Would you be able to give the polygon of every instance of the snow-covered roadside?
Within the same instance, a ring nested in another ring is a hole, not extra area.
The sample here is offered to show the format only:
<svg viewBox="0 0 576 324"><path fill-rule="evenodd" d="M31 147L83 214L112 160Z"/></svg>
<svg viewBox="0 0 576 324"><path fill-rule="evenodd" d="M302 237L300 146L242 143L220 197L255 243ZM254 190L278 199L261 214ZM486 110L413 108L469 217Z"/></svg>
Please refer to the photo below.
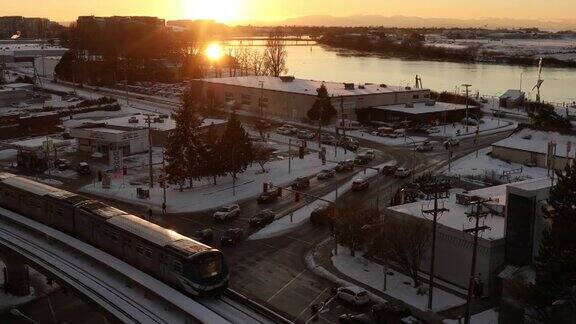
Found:
<svg viewBox="0 0 576 324"><path fill-rule="evenodd" d="M468 132L466 132L466 126L461 123L457 123L453 124L448 124L441 126L437 126L440 132L432 135L436 137L449 138L468 138L476 135L477 126L468 126ZM487 117L481 119L485 122L480 124L479 132L483 135L491 134L515 129L519 126L517 122L510 120L501 119L500 121L495 118L485 118Z"/></svg>
<svg viewBox="0 0 576 324"><path fill-rule="evenodd" d="M480 313L472 315L470 323L473 324L497 324L498 322L498 311L497 311L493 308L494 309L489 309ZM444 320L443 323L448 324L460 324L461 322L457 320Z"/></svg>
<svg viewBox="0 0 576 324"><path fill-rule="evenodd" d="M323 205L329 204L322 200L316 200L311 203L276 220L271 224L259 230L248 238L250 240L256 240L274 237L288 232L305 223L309 220L312 211ZM357 173L353 179L347 182L339 188L323 196L322 199L330 201L335 201L337 197L347 192L351 189L354 179L361 177L367 179L375 176L379 173L373 169L367 169L365 175L363 171ZM379 165L374 168L380 168L384 165Z"/></svg>
<svg viewBox="0 0 576 324"><path fill-rule="evenodd" d="M0 151L0 160L10 160L16 158L18 151L14 149L6 149Z"/></svg>
<svg viewBox="0 0 576 324"><path fill-rule="evenodd" d="M335 267L345 275L355 279L371 287L382 291L392 297L402 300L408 304L424 311L427 309L428 293L419 295L416 288L413 287L411 279L407 276L394 270L388 269L387 284L387 290L383 290L384 275L382 266L367 259L362 256L363 252L358 252L355 257L350 256L349 249L340 246L338 255L333 255L331 259ZM437 312L461 305L465 303L464 299L435 287L434 292L433 310ZM427 287L429 286L423 283L423 286Z"/></svg>
<svg viewBox="0 0 576 324"><path fill-rule="evenodd" d="M307 154L302 160L296 158L292 159L291 173L288 173L288 159L274 161L265 165L268 173L262 173L259 165L255 164L239 175L236 184L236 195L233 195L233 182L230 176L218 178L218 185L213 185L210 179L205 179L200 183L195 183L195 187L181 192L176 187L172 187L167 190L167 211L173 213L193 212L212 209L228 204L255 197L262 192L262 183L271 182L277 186L285 186L298 177L304 177L311 176L330 166L322 165L322 161L318 157L318 153ZM90 184L80 188L81 191L146 206L159 210L163 200L163 190L157 186L150 190L150 199L139 199L136 194L137 187L148 189L143 185L131 184L128 178L124 183L121 179L113 179L110 189L103 189L101 183ZM349 150L346 154L338 152L337 161L354 158L355 154ZM334 153L331 148L327 147L327 155L332 157Z"/></svg>
<svg viewBox="0 0 576 324"><path fill-rule="evenodd" d="M440 172L449 176L458 176L470 178L475 178L482 177L493 178L496 180L504 182L507 177L503 177L503 172L522 169L522 172L510 175L510 181L517 181L545 177L547 174L547 170L543 168L533 167L529 167L515 163L509 163L492 157L487 153L491 152L491 148L480 149L477 158L475 152L453 162L449 172L446 165Z"/></svg>

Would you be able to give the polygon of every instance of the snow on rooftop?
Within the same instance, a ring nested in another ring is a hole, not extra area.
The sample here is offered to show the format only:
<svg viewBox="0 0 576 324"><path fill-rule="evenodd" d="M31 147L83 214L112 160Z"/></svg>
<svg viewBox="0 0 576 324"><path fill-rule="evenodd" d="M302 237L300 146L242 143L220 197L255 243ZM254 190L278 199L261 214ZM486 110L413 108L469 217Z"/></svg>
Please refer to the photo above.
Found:
<svg viewBox="0 0 576 324"><path fill-rule="evenodd" d="M525 128L507 138L493 144L491 146L495 146L544 154L547 154L548 143L552 141L557 144L556 151L556 156L561 157L566 157L567 153L567 143L571 141L572 145L571 152L576 151L576 135L563 135L556 132L539 131Z"/></svg>
<svg viewBox="0 0 576 324"><path fill-rule="evenodd" d="M14 146L19 148L32 150L43 149L43 143L48 140L52 141L54 146L63 146L71 144L69 141L52 138L44 137L38 137L30 139L19 141L15 141L10 143L9 142L10 146Z"/></svg>
<svg viewBox="0 0 576 324"><path fill-rule="evenodd" d="M50 193L63 191L62 190L51 186L47 185L21 177L12 177L2 180L2 182L19 189L34 193L36 195L42 196Z"/></svg>
<svg viewBox="0 0 576 324"><path fill-rule="evenodd" d="M550 180L546 178L539 178L513 183L479 189L468 192L467 196L475 196L493 200L487 204L505 206L506 204L507 187L522 188L526 190L543 188L546 184L550 185ZM470 206L461 205L456 202L456 194L451 193L449 198L439 200L439 205L450 210L443 214L438 218L438 222L445 226L459 231L474 227L474 220L467 217L466 213L471 211ZM491 227L482 233L483 239L494 240L504 238L505 217L490 214L482 220L482 224ZM421 210L431 209L434 201L419 201L407 204L390 207L388 208L393 211L421 218L425 218Z"/></svg>
<svg viewBox="0 0 576 324"><path fill-rule="evenodd" d="M267 90L313 95L317 94L316 90L324 83L330 96L350 96L412 91L428 91L421 89L409 89L399 86L392 86L382 87L378 84L365 84L363 85L355 84L353 89L345 89L344 83L318 81L314 80L298 79L286 82L278 77L264 76L246 76L242 77L210 78L202 79L202 81L211 83L232 85L237 86L260 89L262 87Z"/></svg>
<svg viewBox="0 0 576 324"><path fill-rule="evenodd" d="M199 246L203 248L203 250L209 250L210 247L195 241L174 231L162 227L150 222L144 220L134 215L127 214L110 218L107 221L112 224L149 241L159 246L164 246L171 245L184 251L182 252L198 251Z"/></svg>
<svg viewBox="0 0 576 324"><path fill-rule="evenodd" d="M114 134L122 134L128 132L125 130L117 129L101 127L97 127L93 128L86 128L85 130L96 132Z"/></svg>
<svg viewBox="0 0 576 324"><path fill-rule="evenodd" d="M127 116L108 119L103 121L108 125L113 126L133 128L140 128L147 127L146 116L141 114L137 115ZM176 123L174 119L170 118L162 118L163 122L155 122L154 119L159 116L152 116L151 128L157 130L164 131L168 131L173 129L176 127ZM203 120L201 127L206 127L212 124L217 125L221 124L226 123L226 120L210 118L207 118ZM130 120L137 120L137 122L130 123Z"/></svg>
<svg viewBox="0 0 576 324"><path fill-rule="evenodd" d="M461 110L467 109L465 105L461 105L449 103L439 102L435 102L434 106L427 106L425 102L421 102L417 103L413 103L413 107L408 107L404 104L393 105L389 105L374 107L374 109L377 109L389 111L401 112L409 114L421 114L425 113L446 112Z"/></svg>

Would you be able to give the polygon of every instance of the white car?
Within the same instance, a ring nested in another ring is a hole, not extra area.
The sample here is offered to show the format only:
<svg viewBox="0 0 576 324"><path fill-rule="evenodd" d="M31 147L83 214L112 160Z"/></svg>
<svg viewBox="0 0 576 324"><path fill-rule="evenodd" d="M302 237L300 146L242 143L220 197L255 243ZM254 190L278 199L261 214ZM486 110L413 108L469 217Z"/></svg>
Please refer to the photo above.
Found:
<svg viewBox="0 0 576 324"><path fill-rule="evenodd" d="M342 300L350 303L356 306L361 306L367 304L370 300L368 294L364 289L354 286L348 286L344 287L339 287L337 290L337 294L338 298Z"/></svg>
<svg viewBox="0 0 576 324"><path fill-rule="evenodd" d="M459 146L460 142L458 139L450 139L446 141L442 144L446 147L450 146L452 147Z"/></svg>
<svg viewBox="0 0 576 324"><path fill-rule="evenodd" d="M407 178L411 173L412 172L408 169L404 168L398 168L395 173L394 176L397 178Z"/></svg>
<svg viewBox="0 0 576 324"><path fill-rule="evenodd" d="M433 134L440 133L440 131L437 127L433 127L428 129L425 131L429 134Z"/></svg>
<svg viewBox="0 0 576 324"><path fill-rule="evenodd" d="M240 209L239 205L235 204L224 206L217 211L213 214L213 217L215 221L225 221L232 218L238 217L240 213Z"/></svg>

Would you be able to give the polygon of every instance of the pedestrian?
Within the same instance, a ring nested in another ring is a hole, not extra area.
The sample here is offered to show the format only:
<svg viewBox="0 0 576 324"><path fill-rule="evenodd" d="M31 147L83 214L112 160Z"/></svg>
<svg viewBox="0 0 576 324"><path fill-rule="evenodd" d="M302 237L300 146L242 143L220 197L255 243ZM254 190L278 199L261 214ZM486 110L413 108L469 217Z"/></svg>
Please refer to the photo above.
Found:
<svg viewBox="0 0 576 324"><path fill-rule="evenodd" d="M166 213L166 209L167 207L165 202L163 202L162 205L162 213L165 217Z"/></svg>
<svg viewBox="0 0 576 324"><path fill-rule="evenodd" d="M150 207L148 210L148 221L151 221L152 219L152 210Z"/></svg>

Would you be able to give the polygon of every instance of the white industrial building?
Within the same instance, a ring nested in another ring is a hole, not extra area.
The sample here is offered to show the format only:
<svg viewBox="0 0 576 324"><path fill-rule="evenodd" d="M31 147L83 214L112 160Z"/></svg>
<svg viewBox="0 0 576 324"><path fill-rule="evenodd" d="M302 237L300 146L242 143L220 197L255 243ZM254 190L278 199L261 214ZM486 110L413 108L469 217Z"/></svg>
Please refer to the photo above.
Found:
<svg viewBox="0 0 576 324"><path fill-rule="evenodd" d="M198 80L202 85L203 93L208 100L214 99L217 105L248 111L258 115L262 112L263 116L280 118L299 121L307 117L307 113L316 99L318 89L323 83L327 90L333 105L338 112L338 118L355 120L358 109L387 105L408 104L426 101L430 96L430 90L424 89L368 83L364 84L329 82L312 80L298 79L291 76L276 77L266 76L244 76L242 77L210 78Z"/></svg>
<svg viewBox="0 0 576 324"><path fill-rule="evenodd" d="M107 156L110 152L119 150L124 155L128 155L142 153L148 151L149 146L148 129L140 128L133 128L106 126L101 126L87 125L70 129L70 136L77 139L78 143L78 150L91 153L104 157Z"/></svg>
<svg viewBox="0 0 576 324"><path fill-rule="evenodd" d="M494 291L498 286L497 276L506 264L513 263L518 259L532 258L537 251L541 231L544 223L541 216L541 207L548 195L551 182L549 178L541 178L465 192L452 192L448 198L441 200L440 206L449 210L438 218L435 270L436 277L460 287L467 289L473 250L473 235L463 231L474 227L476 222L465 214L471 211L470 201L473 196L491 200L482 205L482 210L488 212L487 217L481 219L480 224L490 227L480 234L476 269L476 273L483 281L487 292ZM433 208L433 201L420 201L388 208L387 215L394 217L416 217L432 221L421 211ZM430 264L429 253L422 264L422 272L428 272Z"/></svg>

